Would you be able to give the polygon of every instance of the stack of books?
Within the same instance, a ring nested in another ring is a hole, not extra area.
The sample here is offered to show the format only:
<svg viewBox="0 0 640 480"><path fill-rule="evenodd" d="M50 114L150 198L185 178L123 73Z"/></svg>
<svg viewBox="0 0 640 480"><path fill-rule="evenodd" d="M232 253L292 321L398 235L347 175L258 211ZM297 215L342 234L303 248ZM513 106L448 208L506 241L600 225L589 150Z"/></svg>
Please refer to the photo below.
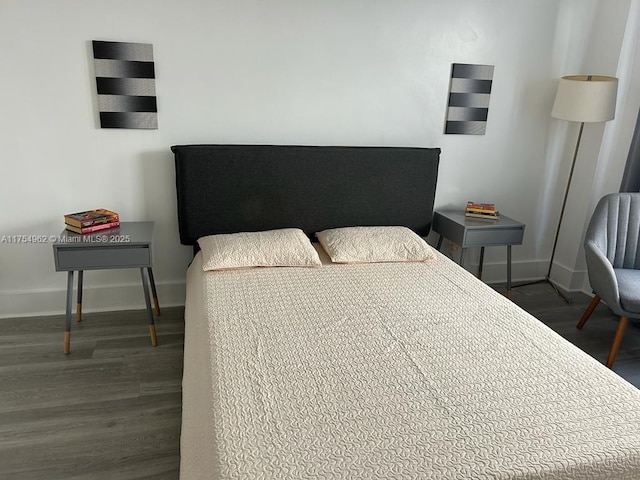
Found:
<svg viewBox="0 0 640 480"><path fill-rule="evenodd" d="M465 216L475 218L494 220L499 219L499 212L495 209L495 204L491 203L484 203L468 202L465 211Z"/></svg>
<svg viewBox="0 0 640 480"><path fill-rule="evenodd" d="M118 214L110 210L101 208L92 210L68 214L64 215L64 219L67 230L81 234L91 233L112 228L119 227L120 223Z"/></svg>

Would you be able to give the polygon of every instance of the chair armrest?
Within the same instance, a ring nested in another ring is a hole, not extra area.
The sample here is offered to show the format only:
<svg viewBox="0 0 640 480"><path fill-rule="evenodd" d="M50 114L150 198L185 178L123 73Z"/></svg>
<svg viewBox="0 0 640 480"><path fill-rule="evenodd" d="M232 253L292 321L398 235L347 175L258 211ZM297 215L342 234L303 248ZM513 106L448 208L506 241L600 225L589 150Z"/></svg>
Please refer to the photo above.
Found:
<svg viewBox="0 0 640 480"><path fill-rule="evenodd" d="M587 241L585 244L585 250L588 274L590 283L592 288L611 309L622 309L619 298L619 289L614 269L612 265L607 258L597 247L594 241Z"/></svg>

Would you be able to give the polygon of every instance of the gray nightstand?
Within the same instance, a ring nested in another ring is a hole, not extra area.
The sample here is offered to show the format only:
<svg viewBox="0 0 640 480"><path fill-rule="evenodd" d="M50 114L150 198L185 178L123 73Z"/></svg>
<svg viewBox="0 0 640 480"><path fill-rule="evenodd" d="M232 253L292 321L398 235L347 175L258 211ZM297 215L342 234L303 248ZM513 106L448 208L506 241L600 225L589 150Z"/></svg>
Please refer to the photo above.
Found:
<svg viewBox="0 0 640 480"><path fill-rule="evenodd" d="M90 234L80 235L64 229L59 238L53 245L54 258L56 271L68 271L64 349L65 354L70 353L70 337L74 271L78 271L77 303L76 316L77 322L81 322L83 270L92 270L130 268L140 268L142 283L148 317L151 345L158 346L149 292L150 284L156 314L161 315L152 270L152 241L154 222L122 222L118 228L104 230Z"/></svg>
<svg viewBox="0 0 640 480"><path fill-rule="evenodd" d="M507 246L507 298L511 296L511 246L522 244L525 225L502 214L498 220L486 219L477 219L465 216L464 211L452 210L435 211L432 226L434 231L440 235L437 245L439 251L444 237L461 247L460 265L463 261L465 248L472 247L481 247L479 265L478 277L482 279L482 270L484 255L484 247L489 246Z"/></svg>

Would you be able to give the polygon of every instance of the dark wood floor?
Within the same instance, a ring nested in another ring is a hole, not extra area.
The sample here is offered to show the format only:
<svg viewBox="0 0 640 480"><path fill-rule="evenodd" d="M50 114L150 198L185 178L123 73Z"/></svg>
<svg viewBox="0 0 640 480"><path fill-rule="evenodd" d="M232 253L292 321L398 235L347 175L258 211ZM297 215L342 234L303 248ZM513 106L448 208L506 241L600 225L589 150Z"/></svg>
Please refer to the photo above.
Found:
<svg viewBox="0 0 640 480"><path fill-rule="evenodd" d="M557 294L551 285L547 283L539 284L512 289L512 300L566 339L604 364L606 360L618 323L618 317L611 312L603 303L599 304L582 330L576 329L576 325L590 302L592 298L582 293L573 294L569 296L570 304ZM636 320L631 320L613 367L613 371L637 387L640 387L640 323ZM504 286L498 286L496 290L504 292Z"/></svg>
<svg viewBox="0 0 640 480"><path fill-rule="evenodd" d="M182 308L164 308L156 323L159 345L154 349L150 344L145 311L137 311L85 314L81 323L72 325L70 356L63 355L63 316L0 320L0 478L20 480L89 479L177 479L179 468L179 445L181 410L181 385L184 325Z"/></svg>
<svg viewBox="0 0 640 480"><path fill-rule="evenodd" d="M73 327L71 338L72 353L67 357L62 354L62 316L0 320L0 478L19 480L178 479L183 339L183 309L166 307L157 321L159 347L150 347L144 311L136 311L86 314L82 323ZM575 295L573 304L567 305L546 283L513 289L512 299L560 334L602 362L606 357L618 320L601 304L583 330L579 331L574 327L590 299L585 295ZM637 323L631 323L613 370L640 387L640 328Z"/></svg>

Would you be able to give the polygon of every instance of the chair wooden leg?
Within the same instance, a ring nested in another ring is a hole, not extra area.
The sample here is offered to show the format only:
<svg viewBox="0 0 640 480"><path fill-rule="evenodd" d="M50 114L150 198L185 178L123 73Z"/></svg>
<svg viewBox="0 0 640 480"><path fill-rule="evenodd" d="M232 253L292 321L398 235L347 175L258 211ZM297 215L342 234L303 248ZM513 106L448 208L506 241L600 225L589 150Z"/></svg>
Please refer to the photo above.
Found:
<svg viewBox="0 0 640 480"><path fill-rule="evenodd" d="M592 313L599 303L602 298L596 294L587 308L577 325L576 328L581 329L589 318Z"/></svg>
<svg viewBox="0 0 640 480"><path fill-rule="evenodd" d="M617 354L624 335L626 329L629 322L629 317L624 316L620 318L620 319L610 351L606 363L607 368L611 368L615 360Z"/></svg>

